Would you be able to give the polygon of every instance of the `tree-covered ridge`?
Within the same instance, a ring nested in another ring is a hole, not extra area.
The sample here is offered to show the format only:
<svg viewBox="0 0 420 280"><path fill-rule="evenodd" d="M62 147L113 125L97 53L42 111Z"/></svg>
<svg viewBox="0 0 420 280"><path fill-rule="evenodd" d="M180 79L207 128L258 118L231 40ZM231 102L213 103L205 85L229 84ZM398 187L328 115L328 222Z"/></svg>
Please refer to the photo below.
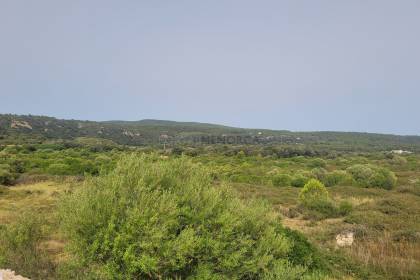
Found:
<svg viewBox="0 0 420 280"><path fill-rule="evenodd" d="M13 144L25 142L33 142L54 139L73 139L79 137L91 137L111 140L118 144L136 146L166 143L170 145L181 144L207 145L220 144L244 144L248 145L275 144L282 145L286 144L296 146L309 145L316 148L345 151L381 151L395 149L401 149L413 151L420 151L420 136L404 136L368 133L346 132L294 132L282 130L251 129L237 128L213 124L190 122L180 122L156 120L126 121L109 121L101 122L78 120L65 120L44 116L20 115L2 114L0 118L0 144Z"/></svg>

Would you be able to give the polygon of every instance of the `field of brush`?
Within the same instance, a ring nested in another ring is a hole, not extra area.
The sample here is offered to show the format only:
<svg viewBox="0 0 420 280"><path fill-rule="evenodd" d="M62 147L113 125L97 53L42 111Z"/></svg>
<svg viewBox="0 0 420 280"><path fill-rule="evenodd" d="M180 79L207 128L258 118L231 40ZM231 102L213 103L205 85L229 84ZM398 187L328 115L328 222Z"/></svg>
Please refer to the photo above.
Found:
<svg viewBox="0 0 420 280"><path fill-rule="evenodd" d="M84 188L100 183L107 184L107 174L112 173L116 165L123 165L128 155L134 153L140 157L143 153L152 154L145 168L168 170L174 167L166 162L173 162L176 167L180 158L210 177L212 188L229 188L246 206L248 201L259 201L280 217L279 223L304 235L314 246L323 264L321 269L324 276L305 278L296 275L296 279L420 279L420 156L415 154L403 155L376 152L359 154L349 153L313 157L295 156L284 158L274 156L248 155L240 151L232 154L203 151L192 155L180 155L169 151L130 149L94 149L87 147L59 147L53 145L3 147L0 153L0 267L13 269L19 274L35 279L72 279L73 271L79 268L73 262L74 257L85 254L70 247L77 243L62 224L70 210L61 205L68 203L68 196L77 199L77 193ZM303 201L301 193L314 181L327 190L321 200ZM336 236L344 232L350 232L355 235L351 245L342 247L337 245ZM99 267L107 261L103 255L97 258L90 256L86 261ZM169 179L165 177L155 181L157 185L165 185ZM145 279L159 279L158 275L151 272ZM183 175L168 173L175 182ZM185 270L168 275L182 275L190 275ZM142 173L141 165L132 172ZM93 276L85 274L77 277L84 279ZM81 191L80 197L86 194Z"/></svg>

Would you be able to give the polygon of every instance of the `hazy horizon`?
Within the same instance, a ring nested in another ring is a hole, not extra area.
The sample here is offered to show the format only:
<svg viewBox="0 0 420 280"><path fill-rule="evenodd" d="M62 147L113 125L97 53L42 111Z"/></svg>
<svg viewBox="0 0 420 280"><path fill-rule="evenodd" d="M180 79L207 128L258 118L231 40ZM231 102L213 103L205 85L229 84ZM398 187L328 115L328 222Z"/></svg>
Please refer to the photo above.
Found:
<svg viewBox="0 0 420 280"><path fill-rule="evenodd" d="M420 135L420 128L416 122L420 117L420 76L420 38L417 34L420 23L420 1L303 1L299 4L295 1L217 1L206 2L188 1L165 2L113 1L63 1L43 0L30 2L21 0L6 0L0 2L0 32L2 36L0 47L0 113L44 115L60 118L100 121L153 119L211 123L238 127L298 131L346 131Z"/></svg>

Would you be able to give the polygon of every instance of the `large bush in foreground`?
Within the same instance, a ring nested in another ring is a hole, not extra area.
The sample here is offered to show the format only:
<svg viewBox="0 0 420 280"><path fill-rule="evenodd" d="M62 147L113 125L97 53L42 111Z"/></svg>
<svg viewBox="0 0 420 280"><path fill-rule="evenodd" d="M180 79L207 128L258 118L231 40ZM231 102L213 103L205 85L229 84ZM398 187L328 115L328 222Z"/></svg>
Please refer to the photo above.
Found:
<svg viewBox="0 0 420 280"><path fill-rule="evenodd" d="M121 160L114 171L106 175L88 179L85 185L72 194L62 202L60 213L63 223L63 229L69 240L71 251L82 267L102 279L281 279L285 275L290 275L289 279L318 279L318 274L308 275L308 269L319 266L312 247L305 239L299 238L282 227L277 215L270 211L266 205L256 202L245 203L238 199L225 187L213 187L209 174L184 158L161 160L155 156L133 155Z"/></svg>

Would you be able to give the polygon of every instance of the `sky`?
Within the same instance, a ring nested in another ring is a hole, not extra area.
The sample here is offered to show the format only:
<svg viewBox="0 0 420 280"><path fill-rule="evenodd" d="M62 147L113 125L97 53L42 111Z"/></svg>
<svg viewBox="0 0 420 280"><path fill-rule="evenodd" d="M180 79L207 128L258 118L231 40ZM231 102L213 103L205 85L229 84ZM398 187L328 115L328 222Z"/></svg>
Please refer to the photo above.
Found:
<svg viewBox="0 0 420 280"><path fill-rule="evenodd" d="M353 0L349 1L325 0L256 1L240 0L183 1L107 0L0 0L0 113L45 115L68 119L97 120L137 120L149 118L173 120L206 122L253 128L286 129L296 131L354 131L420 135L420 0Z"/></svg>

